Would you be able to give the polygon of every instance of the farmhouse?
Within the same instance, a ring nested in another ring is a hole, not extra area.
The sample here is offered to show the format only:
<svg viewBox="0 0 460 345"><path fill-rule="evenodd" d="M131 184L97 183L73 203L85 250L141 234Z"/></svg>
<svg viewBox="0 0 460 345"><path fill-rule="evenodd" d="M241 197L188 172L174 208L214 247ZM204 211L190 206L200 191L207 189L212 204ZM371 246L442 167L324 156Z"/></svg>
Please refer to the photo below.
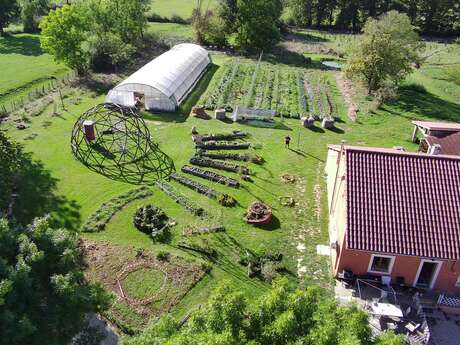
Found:
<svg viewBox="0 0 460 345"><path fill-rule="evenodd" d="M184 43L175 46L167 52L161 55L137 71L110 91L107 97L107 102L114 103L125 106L132 107L139 102L143 104L146 110L174 112L193 89L202 76L211 62L210 54L203 48L197 44Z"/></svg>
<svg viewBox="0 0 460 345"><path fill-rule="evenodd" d="M390 282L412 287L441 290L451 293L460 293L460 157L441 155L431 155L416 153L408 153L398 149L386 149L355 147L343 145L339 146L329 146L326 170L327 175L329 214L330 219L329 230L333 273L337 276L350 271L355 275L381 279L384 282Z"/></svg>

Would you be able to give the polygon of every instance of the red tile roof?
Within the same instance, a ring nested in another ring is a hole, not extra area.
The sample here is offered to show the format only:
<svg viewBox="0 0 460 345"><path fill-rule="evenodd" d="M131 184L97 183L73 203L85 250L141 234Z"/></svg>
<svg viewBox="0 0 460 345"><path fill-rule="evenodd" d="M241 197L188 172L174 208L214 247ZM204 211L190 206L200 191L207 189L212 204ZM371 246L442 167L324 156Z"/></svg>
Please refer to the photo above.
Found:
<svg viewBox="0 0 460 345"><path fill-rule="evenodd" d="M347 206L347 223L346 242L348 248L376 252L456 260L460 260L460 157L444 156L432 156L424 154L408 153L392 150L382 150L346 146L345 150L346 158Z"/></svg>
<svg viewBox="0 0 460 345"><path fill-rule="evenodd" d="M460 132L452 134L442 138L431 136L427 136L425 139L430 146L437 144L441 146L440 154L451 155L455 155L460 156Z"/></svg>
<svg viewBox="0 0 460 345"><path fill-rule="evenodd" d="M458 123L439 122L421 121L412 121L412 123L418 127L425 128L429 130L450 131L459 132L460 130L460 124Z"/></svg>

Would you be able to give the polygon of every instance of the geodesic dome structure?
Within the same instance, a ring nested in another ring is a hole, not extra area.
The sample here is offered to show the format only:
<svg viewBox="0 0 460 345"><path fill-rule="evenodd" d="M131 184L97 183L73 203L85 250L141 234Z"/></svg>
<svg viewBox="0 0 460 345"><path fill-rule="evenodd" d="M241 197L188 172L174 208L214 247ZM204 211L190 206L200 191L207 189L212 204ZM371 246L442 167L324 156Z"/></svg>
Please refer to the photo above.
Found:
<svg viewBox="0 0 460 345"><path fill-rule="evenodd" d="M130 107L134 106L136 102L136 98L141 98L147 110L168 111L173 112L187 96L199 80L211 62L210 55L205 49L198 45L194 44L184 43L175 46L167 52L161 55L137 71L110 91L107 97L107 102L119 104Z"/></svg>
<svg viewBox="0 0 460 345"><path fill-rule="evenodd" d="M173 161L152 142L150 133L143 119L132 109L109 103L100 104L84 113L76 122L72 131L71 146L74 156L90 169L110 178L136 184L151 183L168 176L175 171Z"/></svg>

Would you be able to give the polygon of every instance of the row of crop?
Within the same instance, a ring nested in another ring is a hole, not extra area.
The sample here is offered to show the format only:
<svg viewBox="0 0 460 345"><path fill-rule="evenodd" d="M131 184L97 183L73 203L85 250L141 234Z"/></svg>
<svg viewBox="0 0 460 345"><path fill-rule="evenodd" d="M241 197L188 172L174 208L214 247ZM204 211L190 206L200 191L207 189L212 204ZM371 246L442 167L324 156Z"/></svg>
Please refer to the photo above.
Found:
<svg viewBox="0 0 460 345"><path fill-rule="evenodd" d="M307 95L308 102L309 114L315 118L321 119L329 117L334 117L336 114L336 108L331 95L329 86L327 81L321 77L313 73L307 75L304 81L304 88Z"/></svg>
<svg viewBox="0 0 460 345"><path fill-rule="evenodd" d="M217 76L213 80L209 86L208 89L202 98L202 102L207 109L216 109L220 106L219 102L221 102L223 96L228 90L230 86L231 82L238 70L239 66L239 61L240 60L236 59L230 64L225 65L220 68Z"/></svg>
<svg viewBox="0 0 460 345"><path fill-rule="evenodd" d="M305 73L302 69L285 66L279 66L264 62L258 62L236 59L231 63L223 66L217 82L211 84L203 98L207 109L215 109L219 107L229 107L242 106L255 108L276 110L282 117L293 117L297 118L309 114L319 118L332 116L335 111L327 82L316 73Z"/></svg>

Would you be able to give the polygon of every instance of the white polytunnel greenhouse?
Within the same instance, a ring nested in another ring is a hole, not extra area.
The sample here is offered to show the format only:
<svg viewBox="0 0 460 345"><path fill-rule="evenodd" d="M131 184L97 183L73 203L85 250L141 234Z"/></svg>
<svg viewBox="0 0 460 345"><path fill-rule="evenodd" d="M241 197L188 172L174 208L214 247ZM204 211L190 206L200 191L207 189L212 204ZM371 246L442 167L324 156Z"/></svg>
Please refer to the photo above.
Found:
<svg viewBox="0 0 460 345"><path fill-rule="evenodd" d="M208 52L199 45L184 43L175 46L170 50L156 58L123 81L113 89L109 91L106 101L112 103L132 107L138 102L142 103L146 110L174 112L193 89L204 73L212 61Z"/></svg>

